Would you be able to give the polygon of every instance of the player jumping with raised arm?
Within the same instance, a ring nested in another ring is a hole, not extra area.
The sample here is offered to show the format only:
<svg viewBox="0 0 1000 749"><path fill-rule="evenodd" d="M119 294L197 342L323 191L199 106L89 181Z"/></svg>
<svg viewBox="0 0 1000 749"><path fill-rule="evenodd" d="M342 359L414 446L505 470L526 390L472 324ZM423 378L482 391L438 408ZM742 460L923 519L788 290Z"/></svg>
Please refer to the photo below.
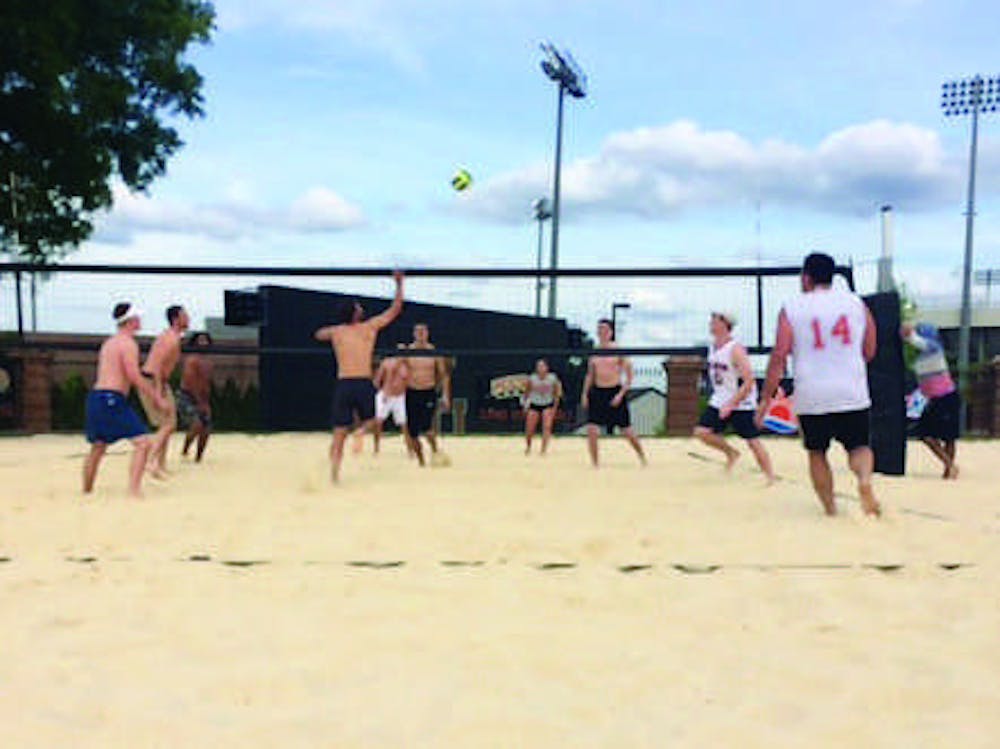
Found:
<svg viewBox="0 0 1000 749"><path fill-rule="evenodd" d="M346 438L356 415L363 427L371 425L375 417L375 390L372 380L372 357L378 333L398 317L403 307L403 273L397 272L393 274L396 285L395 297L387 311L366 320L364 308L355 300L347 300L340 303L335 324L321 328L314 333L316 340L330 343L338 368L337 380L333 403L333 435L330 452L331 476L334 483L338 482Z"/></svg>

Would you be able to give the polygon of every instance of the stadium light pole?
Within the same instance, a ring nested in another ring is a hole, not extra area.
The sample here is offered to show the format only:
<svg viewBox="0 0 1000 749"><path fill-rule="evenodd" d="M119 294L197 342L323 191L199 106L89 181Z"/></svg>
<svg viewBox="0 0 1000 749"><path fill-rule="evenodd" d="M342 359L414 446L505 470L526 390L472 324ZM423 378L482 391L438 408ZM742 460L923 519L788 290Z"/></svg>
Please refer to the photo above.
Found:
<svg viewBox="0 0 1000 749"><path fill-rule="evenodd" d="M543 253L543 230L544 222L553 216L549 202L546 198L539 198L532 202L533 217L538 223L536 266L538 271L542 271ZM535 317L541 317L542 294L543 282L541 273L536 277L535 292Z"/></svg>
<svg viewBox="0 0 1000 749"><path fill-rule="evenodd" d="M945 82L942 86L941 107L946 117L972 115L971 128L964 258L962 280L962 292L959 345L959 372L960 388L964 396L968 394L971 335L971 290L975 205L976 169L978 141L978 122L980 113L995 112L1000 101L1000 77L985 78L977 74L971 78ZM963 431L966 427L967 409L963 408L960 417L960 426Z"/></svg>
<svg viewBox="0 0 1000 749"><path fill-rule="evenodd" d="M558 97L556 143L553 188L550 265L552 270L558 270L558 252L561 188L561 166L564 99L567 93L578 99L586 97L586 77L569 52L557 50L549 41L540 45L547 58L541 62L541 68L548 78L557 83ZM554 318L557 314L557 278L553 275L549 281L549 293L548 316Z"/></svg>
<svg viewBox="0 0 1000 749"><path fill-rule="evenodd" d="M983 269L975 272L973 280L976 286L986 286L986 307L988 308L992 305L991 293L993 285L1000 285L1000 269Z"/></svg>

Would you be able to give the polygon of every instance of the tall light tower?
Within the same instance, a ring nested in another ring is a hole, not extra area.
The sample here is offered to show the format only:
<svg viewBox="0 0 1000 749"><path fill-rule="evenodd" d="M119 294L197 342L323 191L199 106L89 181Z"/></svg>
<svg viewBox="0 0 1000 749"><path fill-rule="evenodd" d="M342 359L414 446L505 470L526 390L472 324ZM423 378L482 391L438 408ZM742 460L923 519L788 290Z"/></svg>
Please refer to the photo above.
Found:
<svg viewBox="0 0 1000 749"><path fill-rule="evenodd" d="M1000 77L985 78L978 75L971 78L942 83L941 107L946 117L972 115L966 219L966 226L960 326L959 375L961 391L966 395L968 383L971 334L971 287L975 206L976 167L978 140L978 122L980 113L996 112L1000 99ZM961 415L961 429L966 427L966 411L964 408Z"/></svg>
<svg viewBox="0 0 1000 749"><path fill-rule="evenodd" d="M534 220L538 222L538 231L536 265L536 270L541 271L542 267L543 253L543 230L544 222L553 216L549 202L546 198L540 198L533 201L532 206ZM541 274L536 277L535 294L535 317L541 317L541 312L543 281Z"/></svg>
<svg viewBox="0 0 1000 749"><path fill-rule="evenodd" d="M561 162L564 100L566 92L578 99L586 97L587 78L569 52L565 50L559 51L549 41L540 45L547 58L541 62L541 69L550 79L558 84L558 106L552 213L551 248L550 264L552 270L558 269L558 248L560 209ZM557 277L551 276L549 283L549 301L548 316L554 318L557 314Z"/></svg>

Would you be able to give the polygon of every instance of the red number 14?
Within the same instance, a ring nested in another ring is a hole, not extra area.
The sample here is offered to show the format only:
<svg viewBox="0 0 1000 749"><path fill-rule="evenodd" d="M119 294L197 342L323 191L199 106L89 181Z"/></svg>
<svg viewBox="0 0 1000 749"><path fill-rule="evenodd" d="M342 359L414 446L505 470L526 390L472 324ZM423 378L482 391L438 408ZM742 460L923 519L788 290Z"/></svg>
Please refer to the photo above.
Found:
<svg viewBox="0 0 1000 749"><path fill-rule="evenodd" d="M841 315L837 320L830 332L832 337L839 338L843 345L849 345L852 339L851 332L850 323L845 315ZM819 319L815 318L812 321L812 328L814 336L814 349L824 349L825 345L822 328Z"/></svg>

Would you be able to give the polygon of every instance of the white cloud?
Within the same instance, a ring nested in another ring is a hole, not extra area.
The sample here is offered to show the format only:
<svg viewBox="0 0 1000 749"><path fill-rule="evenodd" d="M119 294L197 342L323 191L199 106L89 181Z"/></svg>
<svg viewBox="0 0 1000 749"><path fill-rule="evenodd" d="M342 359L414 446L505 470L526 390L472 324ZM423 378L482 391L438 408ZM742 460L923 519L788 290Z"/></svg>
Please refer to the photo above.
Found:
<svg viewBox="0 0 1000 749"><path fill-rule="evenodd" d="M219 23L223 29L238 30L248 28L280 28L317 35L337 35L358 47L371 50L385 56L396 66L411 73L420 74L425 72L424 60L413 40L413 28L422 16L425 24L430 23L435 11L425 0L296 0L220 0L217 4Z"/></svg>
<svg viewBox="0 0 1000 749"><path fill-rule="evenodd" d="M963 163L960 157L946 152L936 132L911 124L878 120L834 131L813 148L774 139L756 143L733 131L706 130L690 120L681 120L663 126L639 128L609 135L596 154L567 163L562 177L565 215L621 214L662 221L684 210L744 205L756 200L831 214L869 214L885 201L910 211L939 208L961 195ZM551 168L537 163L482 182L461 205L468 214L488 220L522 223L533 198L550 190ZM990 170L984 158L983 171Z"/></svg>
<svg viewBox="0 0 1000 749"><path fill-rule="evenodd" d="M308 190L292 203L289 213L289 226L302 232L318 232L339 231L363 225L365 221L365 216L360 208L333 191L323 187L315 187Z"/></svg>
<svg viewBox="0 0 1000 749"><path fill-rule="evenodd" d="M159 233L193 235L216 239L234 239L253 234L270 233L321 233L340 232L365 226L367 220L361 208L328 188L313 186L293 201L287 208L277 209L262 205L254 200L250 188L241 184L234 184L222 202L211 204L195 204L134 193L119 185L114 188L114 206L111 212L97 221L96 240L111 243L126 243L137 233Z"/></svg>

